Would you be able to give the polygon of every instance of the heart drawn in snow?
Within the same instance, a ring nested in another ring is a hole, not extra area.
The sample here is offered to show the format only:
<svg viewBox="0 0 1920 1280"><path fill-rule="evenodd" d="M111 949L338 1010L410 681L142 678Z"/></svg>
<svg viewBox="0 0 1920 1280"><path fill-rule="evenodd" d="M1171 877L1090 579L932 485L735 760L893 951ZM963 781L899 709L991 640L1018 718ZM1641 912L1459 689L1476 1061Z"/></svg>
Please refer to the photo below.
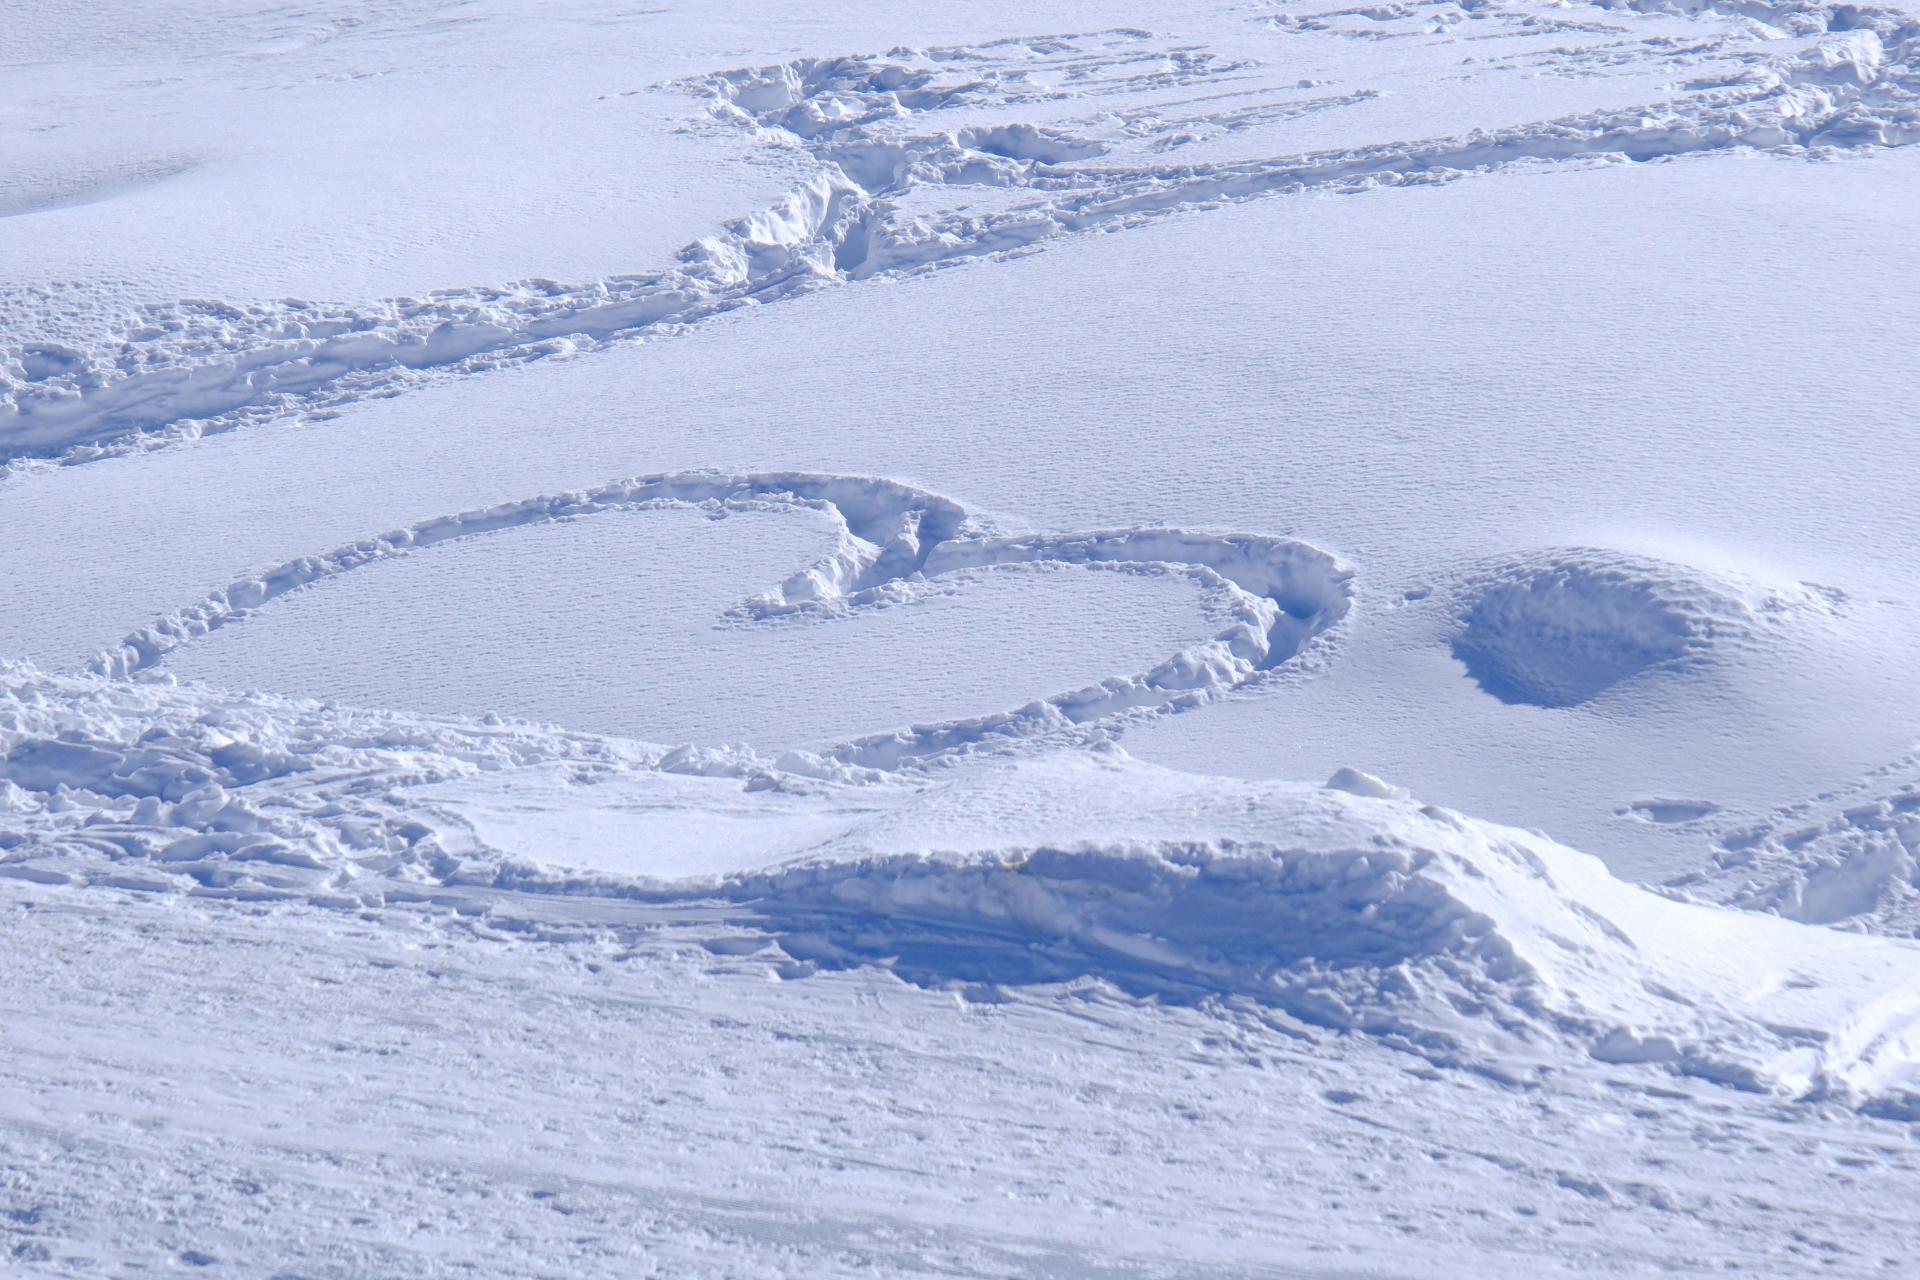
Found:
<svg viewBox="0 0 1920 1280"><path fill-rule="evenodd" d="M827 517L837 534L825 556L767 591L743 600L729 612L740 622L766 621L805 614L832 615L891 602L941 575L1005 565L1042 564L1155 566L1196 578L1223 603L1224 628L1137 675L1112 678L1007 711L857 738L815 754L836 765L888 770L987 741L1023 738L1140 709L1180 710L1241 687L1299 655L1310 641L1342 619L1350 604L1350 573L1328 553L1298 540L1260 535L1220 535L1159 528L995 537L954 501L894 481L790 472L738 474L686 472L640 476L585 491L543 496L442 517L291 561L229 585L131 635L90 664L99 675L125 676L153 666L171 651L238 619L289 592L374 563L476 535L617 511L699 508L722 511L810 511Z"/></svg>

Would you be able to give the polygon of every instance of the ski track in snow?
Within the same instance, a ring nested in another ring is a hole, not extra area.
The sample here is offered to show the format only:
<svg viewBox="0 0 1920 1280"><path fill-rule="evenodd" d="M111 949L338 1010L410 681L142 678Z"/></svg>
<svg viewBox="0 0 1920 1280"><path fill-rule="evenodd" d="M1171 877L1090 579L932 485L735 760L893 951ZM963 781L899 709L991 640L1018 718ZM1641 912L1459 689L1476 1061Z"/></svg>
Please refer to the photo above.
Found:
<svg viewBox="0 0 1920 1280"><path fill-rule="evenodd" d="M1743 147L1802 156L1832 149L1906 145L1920 138L1920 24L1894 10L1760 2L1705 5L1623 4L1620 10L1691 14L1734 24L1734 32L1700 50L1657 40L1583 50L1592 59L1648 57L1713 73L1682 84L1684 98L1443 139L1394 142L1251 162L1179 164L1166 158L1192 142L1368 99L1372 92L1241 104L1234 86L1250 66L1131 29L791 62L711 75L676 87L707 96L714 119L807 155L816 173L783 201L689 246L672 269L569 286L541 279L346 308L293 299L270 305L191 302L148 308L90 347L24 340L0 366L0 459L76 461L295 411L320 412L394 389L436 370L462 373L670 332L724 312L846 282L915 273L1030 248L1059 237L1267 195L1442 182L1518 166L1681 157ZM1391 5L1317 16L1299 30L1337 30L1367 38L1417 38L1490 23L1489 33L1616 30L1483 5ZM927 133L945 111L1004 113L1070 99L1199 88L1183 110L1132 108L1043 125L1014 120ZM928 192L997 190L1012 198L993 212L919 208ZM1793 52L1765 58L1735 45L1760 33L1788 40Z"/></svg>

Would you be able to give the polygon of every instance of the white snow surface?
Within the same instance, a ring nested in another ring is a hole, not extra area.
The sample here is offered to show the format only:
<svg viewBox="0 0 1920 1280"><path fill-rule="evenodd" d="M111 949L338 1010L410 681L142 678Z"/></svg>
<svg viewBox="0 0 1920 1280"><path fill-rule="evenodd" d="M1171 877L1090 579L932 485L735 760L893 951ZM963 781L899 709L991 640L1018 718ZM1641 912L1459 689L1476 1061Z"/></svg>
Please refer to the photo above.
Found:
<svg viewBox="0 0 1920 1280"><path fill-rule="evenodd" d="M793 6L390 0L325 11L247 1L26 3L0 59L0 1009L0 1271L31 1276L1366 1275L1904 1274L1920 1245L1911 1210L1920 1119L1920 467L1911 417L1920 397L1920 16L1898 6L1759 0L1073 3Z"/></svg>

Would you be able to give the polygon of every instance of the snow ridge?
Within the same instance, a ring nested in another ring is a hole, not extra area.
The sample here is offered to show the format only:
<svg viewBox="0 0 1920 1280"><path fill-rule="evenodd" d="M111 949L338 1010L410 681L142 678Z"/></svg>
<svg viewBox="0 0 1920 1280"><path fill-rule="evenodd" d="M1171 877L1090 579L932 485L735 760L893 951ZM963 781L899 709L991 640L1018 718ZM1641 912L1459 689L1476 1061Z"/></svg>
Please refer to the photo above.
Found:
<svg viewBox="0 0 1920 1280"><path fill-rule="evenodd" d="M1304 1036L1363 1036L1448 1068L1520 1083L1574 1067L1675 1072L1738 1089L1920 1117L1920 948L1670 899L1613 879L1599 862L1541 837L1486 824L1343 778L1339 789L1203 778L1142 766L1116 751L1027 755L937 774L807 778L749 753L676 750L523 726L447 722L141 682L51 676L0 666L0 877L57 885L260 901L293 900L354 912L406 905L488 919L491 932L533 942L661 926L704 927L733 955L764 947L789 980L825 967L868 966L978 1000L1051 999L1089 981L1129 997L1255 1016ZM704 813L740 815L815 815L815 847L733 875L649 878L646 847L629 849L630 875L552 865L540 846L479 846L412 787L536 767L561 771L564 802L545 821L594 823L595 805L674 809L698 830Z"/></svg>
<svg viewBox="0 0 1920 1280"><path fill-rule="evenodd" d="M89 349L29 342L0 362L0 461L61 457L74 462L135 446L144 436L188 435L294 409L316 411L443 370L467 372L665 333L730 310L790 298L830 284L919 272L1026 249L1055 238L1268 195L1432 183L1518 166L1612 159L1642 161L1746 147L1792 154L1842 147L1902 146L1920 139L1920 25L1892 10L1789 3L1686 10L1732 16L1803 37L1794 52L1688 88L1685 99L1449 138L1401 141L1243 163L1178 165L1164 156L1200 138L1365 100L1371 91L1220 106L1239 91L1221 89L1186 116L1147 108L1043 124L1024 119L927 133L922 123L948 109L1034 109L1066 98L1232 83L1248 66L1131 30L1003 40L973 48L902 50L718 73L679 87L707 95L714 116L809 157L817 171L783 200L689 246L670 270L567 285L541 279L343 308L299 300L250 307L198 301L148 309ZM1011 192L1011 205L981 214L951 207L918 212L928 191ZM1106 163L1132 149L1134 163Z"/></svg>
<svg viewBox="0 0 1920 1280"><path fill-rule="evenodd" d="M1920 1116L1920 949L1672 900L1614 879L1597 860L1535 835L1476 821L1405 797L1186 777L1110 756L1012 761L939 786L884 816L854 827L815 854L761 871L637 892L657 902L734 901L744 913L733 920L774 931L788 957L819 966L879 965L915 984L959 987L991 1000L996 990L1097 980L1142 999L1258 1010L1284 1024L1377 1039L1437 1064L1521 1079L1573 1057L1616 1066L1651 1066L1741 1089L1847 1103L1892 1116ZM582 892L592 882L503 865L501 885Z"/></svg>
<svg viewBox="0 0 1920 1280"><path fill-rule="evenodd" d="M792 957L828 967L878 963L907 980L929 985L1022 986L1099 979L1137 996L1177 1003L1241 1001L1318 1029L1377 1038L1443 1066L1523 1075L1567 1048L1601 1062L1650 1064L1742 1089L1863 1102L1894 1114L1919 1113L1910 1076L1920 997L1892 1001L1834 1027L1760 1022L1767 1014L1721 992L1686 991L1677 956L1646 956L1638 944L1648 929L1686 928L1689 909L1644 894L1641 901L1590 901L1565 849L1474 824L1438 809L1418 809L1420 822L1449 830L1386 833L1364 800L1342 818L1367 833L1336 849L1305 841L1102 841L1011 847L977 854L887 855L806 863L698 889L747 903ZM1920 952L1876 956L1910 972Z"/></svg>

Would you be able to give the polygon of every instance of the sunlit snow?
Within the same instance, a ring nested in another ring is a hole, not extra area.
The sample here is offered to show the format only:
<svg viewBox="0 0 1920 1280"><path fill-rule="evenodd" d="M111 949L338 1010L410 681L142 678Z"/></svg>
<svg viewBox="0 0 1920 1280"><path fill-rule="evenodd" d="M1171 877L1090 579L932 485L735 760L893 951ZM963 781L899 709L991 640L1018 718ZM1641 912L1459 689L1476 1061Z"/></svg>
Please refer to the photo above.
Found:
<svg viewBox="0 0 1920 1280"><path fill-rule="evenodd" d="M0 63L0 1273L43 1277L1908 1275L1920 1254L1920 432L1920 13L1911 0L1428 0L1383 4L1104 0L842 5L381 0L324 10L243 0L19 0Z"/></svg>

